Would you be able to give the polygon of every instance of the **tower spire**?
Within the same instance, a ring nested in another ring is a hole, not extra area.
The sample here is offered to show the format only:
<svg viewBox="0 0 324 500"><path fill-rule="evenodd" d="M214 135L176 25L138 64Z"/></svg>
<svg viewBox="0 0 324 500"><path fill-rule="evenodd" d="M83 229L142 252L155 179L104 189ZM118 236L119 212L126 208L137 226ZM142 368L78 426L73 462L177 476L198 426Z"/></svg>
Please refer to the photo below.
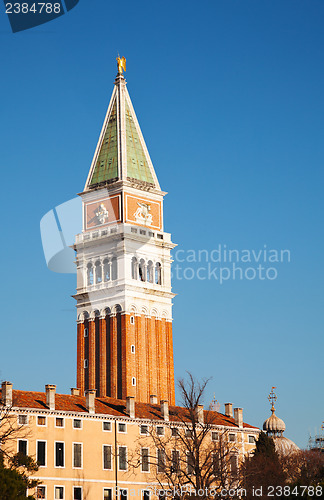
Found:
<svg viewBox="0 0 324 500"><path fill-rule="evenodd" d="M84 191L95 189L113 184L119 181L126 182L146 190L160 190L159 183L151 160L126 86L126 81L123 74L126 69L126 57L117 57L117 68L118 72L114 84L114 88L89 173Z"/></svg>

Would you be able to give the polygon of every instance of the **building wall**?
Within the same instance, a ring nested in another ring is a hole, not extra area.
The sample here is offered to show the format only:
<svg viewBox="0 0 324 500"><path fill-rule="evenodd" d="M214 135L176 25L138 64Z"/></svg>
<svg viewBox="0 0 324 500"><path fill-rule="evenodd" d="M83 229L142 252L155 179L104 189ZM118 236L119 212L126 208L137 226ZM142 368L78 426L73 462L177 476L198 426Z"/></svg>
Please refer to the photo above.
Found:
<svg viewBox="0 0 324 500"><path fill-rule="evenodd" d="M156 478L155 466L150 465L150 472L141 472L141 468L132 467L138 459L138 452L143 445L155 451L151 436L142 436L139 427L143 424L164 426L165 436L171 438L171 427L180 423L124 418L114 418L108 415L94 415L57 411L45 411L20 409L13 412L15 419L18 414L27 415L27 424L20 435L20 439L28 441L27 453L37 460L37 441L46 441L46 466L40 468L35 475L46 488L46 500L54 500L54 486L64 486L64 500L73 499L73 487L83 487L83 499L99 500L104 498L103 494L104 488L113 488L113 494L112 499L115 500L115 487L129 489L128 499L135 498L142 500L141 490L157 485ZM227 427L228 430L236 435L235 448L241 456L253 450L255 444L249 443L249 436L258 436L259 429L253 428L247 428ZM130 463L125 471L119 470L118 461L118 446L127 446L127 457ZM64 443L64 467L55 467L55 442ZM82 443L82 467L75 468L73 464L73 443ZM112 454L111 470L103 470L103 445L111 446ZM9 444L13 451L18 451L18 440ZM38 417L45 417L47 425L39 425ZM64 426L59 428L56 424L58 418L64 419ZM81 421L81 428L74 428L73 423L76 419ZM110 430L103 430L103 422L110 422ZM119 432L119 424L126 424L126 432ZM214 430L224 431L225 426L215 426Z"/></svg>

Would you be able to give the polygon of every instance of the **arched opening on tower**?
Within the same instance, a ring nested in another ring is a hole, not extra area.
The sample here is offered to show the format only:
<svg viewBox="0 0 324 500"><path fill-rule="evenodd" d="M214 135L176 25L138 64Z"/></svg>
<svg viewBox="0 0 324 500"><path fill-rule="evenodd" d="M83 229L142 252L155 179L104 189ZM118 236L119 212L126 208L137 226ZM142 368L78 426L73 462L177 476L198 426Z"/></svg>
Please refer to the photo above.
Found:
<svg viewBox="0 0 324 500"><path fill-rule="evenodd" d="M161 264L158 262L157 261L155 268L155 283L161 285L162 283L162 279Z"/></svg>
<svg viewBox="0 0 324 500"><path fill-rule="evenodd" d="M91 263L90 262L87 266L87 284L88 286L93 285L94 280L92 279L94 278L93 273L93 267Z"/></svg>
<svg viewBox="0 0 324 500"><path fill-rule="evenodd" d="M145 263L144 259L141 259L139 263L139 280L144 282L145 280Z"/></svg>
<svg viewBox="0 0 324 500"><path fill-rule="evenodd" d="M111 279L113 280L117 280L118 274L117 262L117 258L115 257L113 257L111 263Z"/></svg>
<svg viewBox="0 0 324 500"><path fill-rule="evenodd" d="M95 266L95 271L96 283L101 283L102 281L102 269L100 261L96 261Z"/></svg>
<svg viewBox="0 0 324 500"><path fill-rule="evenodd" d="M103 264L103 274L104 282L106 282L110 280L110 264L108 259L104 259Z"/></svg>
<svg viewBox="0 0 324 500"><path fill-rule="evenodd" d="M137 280L138 274L138 263L136 257L134 257L132 258L131 267L131 271L132 279L133 279Z"/></svg>
<svg viewBox="0 0 324 500"><path fill-rule="evenodd" d="M151 283L153 283L153 262L150 260L149 259L147 266L147 281Z"/></svg>

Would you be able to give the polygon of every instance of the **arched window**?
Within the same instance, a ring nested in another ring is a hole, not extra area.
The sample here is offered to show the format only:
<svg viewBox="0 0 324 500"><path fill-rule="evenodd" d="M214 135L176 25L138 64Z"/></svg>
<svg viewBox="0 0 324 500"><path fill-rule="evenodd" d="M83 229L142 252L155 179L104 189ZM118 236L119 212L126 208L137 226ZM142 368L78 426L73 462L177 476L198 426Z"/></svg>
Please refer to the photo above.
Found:
<svg viewBox="0 0 324 500"><path fill-rule="evenodd" d="M90 262L87 266L87 285L93 285L93 267L91 263Z"/></svg>
<svg viewBox="0 0 324 500"><path fill-rule="evenodd" d="M103 276L104 282L106 282L110 280L110 264L108 259L104 259L103 264Z"/></svg>
<svg viewBox="0 0 324 500"><path fill-rule="evenodd" d="M153 283L153 262L150 260L147 265L147 281L151 283Z"/></svg>
<svg viewBox="0 0 324 500"><path fill-rule="evenodd" d="M162 283L161 263L157 262L155 268L155 283L161 285Z"/></svg>
<svg viewBox="0 0 324 500"><path fill-rule="evenodd" d="M96 283L101 283L102 281L102 269L100 261L96 261L95 266L95 273Z"/></svg>
<svg viewBox="0 0 324 500"><path fill-rule="evenodd" d="M131 269L132 279L137 279L138 277L138 265L136 257L133 257L132 260L131 265Z"/></svg>
<svg viewBox="0 0 324 500"><path fill-rule="evenodd" d="M145 263L144 259L141 259L139 263L139 280L141 281L145 281L146 276L145 275Z"/></svg>
<svg viewBox="0 0 324 500"><path fill-rule="evenodd" d="M117 258L115 257L113 257L111 263L111 278L112 280L116 280L118 276L117 263Z"/></svg>

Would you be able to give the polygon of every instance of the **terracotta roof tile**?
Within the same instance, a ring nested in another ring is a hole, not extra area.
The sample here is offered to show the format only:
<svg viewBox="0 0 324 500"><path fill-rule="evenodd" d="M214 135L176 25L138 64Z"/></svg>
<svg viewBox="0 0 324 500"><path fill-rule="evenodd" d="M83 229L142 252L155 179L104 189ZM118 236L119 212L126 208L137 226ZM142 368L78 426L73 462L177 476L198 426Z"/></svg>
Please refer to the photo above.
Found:
<svg viewBox="0 0 324 500"><path fill-rule="evenodd" d="M13 407L40 410L48 409L46 402L46 393L40 392L13 390ZM95 398L95 412L98 414L116 417L128 417L126 410L126 401L108 397L100 398ZM55 410L78 413L87 413L86 404L86 398L82 396L59 394L55 394ZM135 417L142 419L163 421L159 404L154 404L135 402ZM209 421L216 425L236 427L234 419L215 411L205 410L204 413L205 422ZM169 416L170 422L178 422L189 421L189 412L185 408L177 406L169 406ZM244 423L243 428L259 429L257 427Z"/></svg>

